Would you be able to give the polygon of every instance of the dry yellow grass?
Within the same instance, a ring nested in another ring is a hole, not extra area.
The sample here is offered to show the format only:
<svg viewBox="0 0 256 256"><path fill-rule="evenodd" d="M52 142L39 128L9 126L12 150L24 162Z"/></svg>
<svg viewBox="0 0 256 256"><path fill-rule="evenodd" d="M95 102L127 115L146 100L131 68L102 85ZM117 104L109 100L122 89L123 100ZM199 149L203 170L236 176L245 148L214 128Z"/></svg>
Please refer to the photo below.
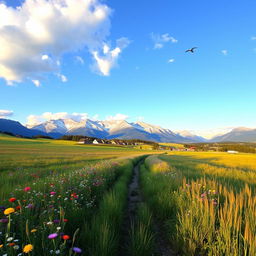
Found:
<svg viewBox="0 0 256 256"><path fill-rule="evenodd" d="M170 152L169 155L173 155L182 156L186 157L191 158L192 161L197 160L211 164L215 164L215 165L231 167L238 168L243 168L256 170L256 154L242 153L235 154L231 154L224 152L174 152Z"/></svg>

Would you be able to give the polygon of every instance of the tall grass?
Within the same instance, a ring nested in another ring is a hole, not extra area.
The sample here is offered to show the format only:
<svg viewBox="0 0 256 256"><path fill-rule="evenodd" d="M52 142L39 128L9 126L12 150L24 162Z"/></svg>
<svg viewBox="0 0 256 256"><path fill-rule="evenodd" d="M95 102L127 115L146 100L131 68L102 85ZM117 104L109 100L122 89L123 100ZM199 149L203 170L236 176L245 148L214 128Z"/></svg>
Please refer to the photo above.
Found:
<svg viewBox="0 0 256 256"><path fill-rule="evenodd" d="M154 239L155 239L154 235L151 211L145 203L141 203L138 208L137 217L136 222L133 222L131 226L130 233L129 255L134 256L147 256L151 255L154 251L155 242Z"/></svg>
<svg viewBox="0 0 256 256"><path fill-rule="evenodd" d="M148 169L148 171L144 170L142 175L143 185L147 200L158 216L162 218L166 226L170 240L175 242L176 252L182 255L220 255L224 256L239 255L243 256L248 255L256 255L256 197L250 184L249 179L254 172L247 169L237 168L220 167L197 162L197 160L189 159L189 164L186 157L175 158L172 162L172 156L168 157L159 156L160 160L168 160L168 164L175 166L163 168L157 168L153 165L159 165L159 160L154 160L146 161ZM169 204L165 203L168 199ZM170 170L174 171L174 175Z"/></svg>
<svg viewBox="0 0 256 256"><path fill-rule="evenodd" d="M102 256L117 255L117 252L120 239L121 225L124 217L124 213L128 191L128 184L130 181L132 175L133 163L135 164L139 159L138 157L132 161L130 159L129 163L123 171L122 175L112 189L103 197L96 215L95 215L90 223L86 223L83 235L84 235L83 243L88 243L88 255Z"/></svg>
<svg viewBox="0 0 256 256"><path fill-rule="evenodd" d="M118 161L107 161L91 165L85 168L69 172L65 172L39 179L35 182L26 187L20 187L12 192L9 198L1 202L0 215L0 231L2 235L0 237L1 252L4 254L13 255L20 253L26 244L33 244L33 249L30 255L40 255L44 256L52 254L67 255L76 255L76 246L81 246L86 251L89 247L88 243L84 244L79 243L83 231L81 228L83 221L90 221L93 215L100 204L100 209L109 221L105 223L113 226L119 215L118 211L121 206L112 209L112 213L115 214L112 219L109 218L107 206L116 205L115 196L121 188L119 184L115 185L116 189L107 196L104 195L113 185L118 178L121 177L119 181L129 177L127 173L131 172L131 161L125 160ZM121 205L126 201L123 198L119 197L117 202ZM4 209L12 209L13 213L9 214ZM64 239L62 235L67 235L70 238ZM48 238L52 233L55 238ZM77 232L78 228L81 231Z"/></svg>

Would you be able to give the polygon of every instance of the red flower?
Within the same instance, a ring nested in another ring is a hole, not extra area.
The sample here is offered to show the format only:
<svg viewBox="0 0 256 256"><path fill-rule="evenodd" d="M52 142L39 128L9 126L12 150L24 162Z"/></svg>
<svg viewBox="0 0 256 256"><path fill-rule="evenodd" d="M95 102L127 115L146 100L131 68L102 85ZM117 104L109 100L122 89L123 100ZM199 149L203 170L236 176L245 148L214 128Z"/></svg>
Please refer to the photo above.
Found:
<svg viewBox="0 0 256 256"><path fill-rule="evenodd" d="M62 221L67 222L68 222L68 219L65 219Z"/></svg>
<svg viewBox="0 0 256 256"><path fill-rule="evenodd" d="M16 200L17 199L13 197L8 200L11 202L15 202Z"/></svg>
<svg viewBox="0 0 256 256"><path fill-rule="evenodd" d="M17 207L16 205L16 210L20 210L21 208L21 206L19 204Z"/></svg>
<svg viewBox="0 0 256 256"><path fill-rule="evenodd" d="M30 191L31 189L31 187L25 187L24 190L26 192Z"/></svg>
<svg viewBox="0 0 256 256"><path fill-rule="evenodd" d="M62 236L63 240L67 240L71 238L70 237L69 235L64 235Z"/></svg>

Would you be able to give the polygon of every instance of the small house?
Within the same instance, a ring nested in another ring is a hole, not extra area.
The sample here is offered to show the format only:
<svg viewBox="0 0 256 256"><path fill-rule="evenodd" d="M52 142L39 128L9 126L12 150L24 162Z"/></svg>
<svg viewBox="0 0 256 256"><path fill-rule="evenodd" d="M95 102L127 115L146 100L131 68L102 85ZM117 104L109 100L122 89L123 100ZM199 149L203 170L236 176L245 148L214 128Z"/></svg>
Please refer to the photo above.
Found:
<svg viewBox="0 0 256 256"><path fill-rule="evenodd" d="M95 144L99 144L99 143L95 138L92 143Z"/></svg>
<svg viewBox="0 0 256 256"><path fill-rule="evenodd" d="M90 140L86 139L81 139L76 143L81 144L91 144L92 142Z"/></svg>
<svg viewBox="0 0 256 256"><path fill-rule="evenodd" d="M228 149L227 153L232 154L237 154L238 152L239 151L229 150Z"/></svg>

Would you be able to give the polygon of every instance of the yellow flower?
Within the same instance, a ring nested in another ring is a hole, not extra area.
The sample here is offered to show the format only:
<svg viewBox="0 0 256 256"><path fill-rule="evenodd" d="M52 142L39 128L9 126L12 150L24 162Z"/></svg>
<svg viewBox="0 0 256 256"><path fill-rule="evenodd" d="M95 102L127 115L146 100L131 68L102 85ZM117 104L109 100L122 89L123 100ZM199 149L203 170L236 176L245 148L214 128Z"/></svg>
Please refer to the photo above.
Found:
<svg viewBox="0 0 256 256"><path fill-rule="evenodd" d="M25 247L24 245L23 251L24 253L28 253L32 251L33 249L33 245L29 244L28 243Z"/></svg>
<svg viewBox="0 0 256 256"><path fill-rule="evenodd" d="M13 208L7 208L4 212L5 215L8 215L15 212L15 209Z"/></svg>
<svg viewBox="0 0 256 256"><path fill-rule="evenodd" d="M3 244L0 244L0 248L4 247L3 246Z"/></svg>
<svg viewBox="0 0 256 256"><path fill-rule="evenodd" d="M33 229L32 228L31 233L35 233L37 230L38 229Z"/></svg>

